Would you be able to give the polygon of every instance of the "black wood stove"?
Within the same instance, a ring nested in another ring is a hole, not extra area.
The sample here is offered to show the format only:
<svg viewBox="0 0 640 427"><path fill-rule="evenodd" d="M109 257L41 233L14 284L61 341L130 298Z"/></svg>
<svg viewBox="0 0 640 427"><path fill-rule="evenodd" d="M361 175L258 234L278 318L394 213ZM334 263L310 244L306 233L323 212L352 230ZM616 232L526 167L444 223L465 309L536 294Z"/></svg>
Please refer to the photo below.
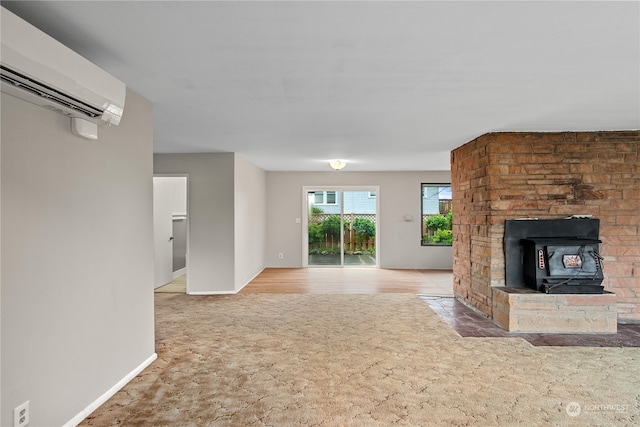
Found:
<svg viewBox="0 0 640 427"><path fill-rule="evenodd" d="M602 258L599 253L599 219L578 219L574 218L557 220L508 220L505 227L505 261L507 286L525 286L541 292L556 294L604 294L604 288L601 284L604 278L602 268Z"/></svg>
<svg viewBox="0 0 640 427"><path fill-rule="evenodd" d="M536 239L522 239L524 250L523 267L525 283L528 287L547 293L603 293L603 286L599 286L603 280L601 258L598 251L599 240L575 238L540 238Z"/></svg>

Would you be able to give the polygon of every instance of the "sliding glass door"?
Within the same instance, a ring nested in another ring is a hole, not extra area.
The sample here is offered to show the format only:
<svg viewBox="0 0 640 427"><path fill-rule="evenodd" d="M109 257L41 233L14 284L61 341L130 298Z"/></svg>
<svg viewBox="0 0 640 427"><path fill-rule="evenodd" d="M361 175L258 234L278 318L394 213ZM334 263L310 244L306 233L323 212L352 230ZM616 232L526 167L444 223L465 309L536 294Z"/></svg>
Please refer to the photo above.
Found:
<svg viewBox="0 0 640 427"><path fill-rule="evenodd" d="M342 266L344 257L343 242L344 219L342 213L342 191L334 190L316 190L307 192L308 226L308 266Z"/></svg>
<svg viewBox="0 0 640 427"><path fill-rule="evenodd" d="M338 189L314 189L305 191L307 206L307 231L306 254L308 266L370 266L375 267L377 263L376 251L377 189L357 190Z"/></svg>

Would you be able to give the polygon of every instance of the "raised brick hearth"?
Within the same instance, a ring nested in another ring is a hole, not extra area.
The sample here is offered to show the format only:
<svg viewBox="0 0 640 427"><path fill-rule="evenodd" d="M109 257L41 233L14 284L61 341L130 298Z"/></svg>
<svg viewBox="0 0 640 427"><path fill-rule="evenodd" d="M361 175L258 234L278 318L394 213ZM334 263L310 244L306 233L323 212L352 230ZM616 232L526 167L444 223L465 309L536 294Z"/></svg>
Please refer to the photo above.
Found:
<svg viewBox="0 0 640 427"><path fill-rule="evenodd" d="M617 298L618 322L640 322L640 162L639 157L640 131L619 131L614 132L510 133L493 133L484 135L454 150L451 156L453 202L454 294L462 301L496 320L493 288L505 286L505 269L503 244L505 220L519 218L559 219L576 214L590 215L600 220L600 252L604 257L604 287Z"/></svg>
<svg viewBox="0 0 640 427"><path fill-rule="evenodd" d="M496 324L506 330L512 332L563 333L617 333L617 307L616 295L612 293L598 294L545 294L527 288L495 287L492 290L492 309L493 319Z"/></svg>

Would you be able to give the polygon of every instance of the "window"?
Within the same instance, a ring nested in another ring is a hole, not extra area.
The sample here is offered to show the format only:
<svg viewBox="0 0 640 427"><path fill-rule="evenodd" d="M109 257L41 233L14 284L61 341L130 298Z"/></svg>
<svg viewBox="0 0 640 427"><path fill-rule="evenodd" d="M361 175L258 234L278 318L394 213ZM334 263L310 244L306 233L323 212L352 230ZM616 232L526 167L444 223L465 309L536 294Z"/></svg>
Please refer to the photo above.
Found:
<svg viewBox="0 0 640 427"><path fill-rule="evenodd" d="M337 201L336 192L334 191L316 191L314 194L314 204L317 205L321 204L336 205Z"/></svg>
<svg viewBox="0 0 640 427"><path fill-rule="evenodd" d="M328 191L325 193L326 197L326 204L337 204L336 197L336 192L334 191Z"/></svg>
<svg viewBox="0 0 640 427"><path fill-rule="evenodd" d="M427 184L423 183L421 186L421 205L422 209L421 222L421 239L422 245L451 245L453 240L452 227L452 197L450 184L446 183L441 183Z"/></svg>

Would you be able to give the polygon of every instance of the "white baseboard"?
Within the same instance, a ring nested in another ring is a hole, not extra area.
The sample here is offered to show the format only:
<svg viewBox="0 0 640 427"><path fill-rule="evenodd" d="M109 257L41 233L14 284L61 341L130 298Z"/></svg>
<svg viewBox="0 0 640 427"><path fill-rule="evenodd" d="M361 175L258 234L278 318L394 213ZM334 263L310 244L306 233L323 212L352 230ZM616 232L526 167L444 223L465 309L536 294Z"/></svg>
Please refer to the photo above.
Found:
<svg viewBox="0 0 640 427"><path fill-rule="evenodd" d="M236 294L241 291L241 290L261 273L264 269L265 268L263 268L237 290L212 291L205 291L187 292L188 295L229 295Z"/></svg>
<svg viewBox="0 0 640 427"><path fill-rule="evenodd" d="M185 267L183 268L173 272L172 274L172 278L174 279L183 275L187 273L187 268Z"/></svg>
<svg viewBox="0 0 640 427"><path fill-rule="evenodd" d="M101 396L89 405L83 410L62 426L65 427L75 427L79 424L94 411L103 404L121 389L154 361L157 359L157 354L153 353L152 355L108 390Z"/></svg>
<svg viewBox="0 0 640 427"><path fill-rule="evenodd" d="M230 291L203 291L187 292L188 295L200 296L211 295L231 295L236 293L236 291L232 290Z"/></svg>

